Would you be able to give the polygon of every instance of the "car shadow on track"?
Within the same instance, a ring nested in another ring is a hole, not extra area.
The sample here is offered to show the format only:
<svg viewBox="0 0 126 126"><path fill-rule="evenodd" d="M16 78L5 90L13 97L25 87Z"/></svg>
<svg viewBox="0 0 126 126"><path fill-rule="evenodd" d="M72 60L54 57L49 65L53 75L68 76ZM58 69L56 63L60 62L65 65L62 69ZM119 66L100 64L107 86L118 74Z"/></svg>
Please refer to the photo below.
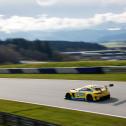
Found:
<svg viewBox="0 0 126 126"><path fill-rule="evenodd" d="M114 104L113 106L118 106L126 103L126 100L121 100L123 101L120 101Z"/></svg>
<svg viewBox="0 0 126 126"><path fill-rule="evenodd" d="M118 101L119 101L119 99L112 97L110 99L104 100L102 100L94 103L101 104L107 104L114 103Z"/></svg>
<svg viewBox="0 0 126 126"><path fill-rule="evenodd" d="M81 102L85 102L97 104L107 104L114 103L119 101L119 99L112 97L110 99L102 100L94 102L90 102L82 100L70 100L72 101Z"/></svg>

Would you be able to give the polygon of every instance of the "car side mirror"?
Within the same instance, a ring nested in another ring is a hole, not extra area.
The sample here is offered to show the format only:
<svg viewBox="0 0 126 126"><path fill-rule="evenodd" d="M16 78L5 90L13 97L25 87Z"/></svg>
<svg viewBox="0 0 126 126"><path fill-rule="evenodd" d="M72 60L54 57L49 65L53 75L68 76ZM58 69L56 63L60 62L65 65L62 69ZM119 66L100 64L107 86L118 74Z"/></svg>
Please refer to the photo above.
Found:
<svg viewBox="0 0 126 126"><path fill-rule="evenodd" d="M109 84L109 87L113 87L115 85L113 84Z"/></svg>

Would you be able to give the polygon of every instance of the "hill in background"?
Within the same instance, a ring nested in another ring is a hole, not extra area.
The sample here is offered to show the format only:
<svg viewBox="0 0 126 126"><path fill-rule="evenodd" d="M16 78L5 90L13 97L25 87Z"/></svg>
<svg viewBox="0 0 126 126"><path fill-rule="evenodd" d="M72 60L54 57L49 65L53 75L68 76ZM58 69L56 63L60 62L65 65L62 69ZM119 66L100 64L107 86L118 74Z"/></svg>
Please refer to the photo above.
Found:
<svg viewBox="0 0 126 126"><path fill-rule="evenodd" d="M126 50L126 41L110 41L102 43L102 45L108 48L115 49L121 49Z"/></svg>
<svg viewBox="0 0 126 126"><path fill-rule="evenodd" d="M59 52L72 51L82 51L93 50L91 51L98 50L102 50L107 48L103 46L95 43L78 42L62 41L44 41L36 40L32 41L20 38L16 38L18 39L8 39L4 41L1 40L0 43L0 63L17 63L22 60L30 60L47 61L58 61L71 60L71 57L64 56Z"/></svg>

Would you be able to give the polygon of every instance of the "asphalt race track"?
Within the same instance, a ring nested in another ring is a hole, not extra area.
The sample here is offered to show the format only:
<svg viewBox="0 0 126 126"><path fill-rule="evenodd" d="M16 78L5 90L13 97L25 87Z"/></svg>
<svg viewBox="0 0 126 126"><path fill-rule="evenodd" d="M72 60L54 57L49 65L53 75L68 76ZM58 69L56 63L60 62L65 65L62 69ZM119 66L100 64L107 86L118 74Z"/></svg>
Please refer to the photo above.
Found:
<svg viewBox="0 0 126 126"><path fill-rule="evenodd" d="M68 80L56 80L36 79L7 79L1 78L0 81L0 97L1 99L5 99L21 101L32 103L42 104L43 105L56 106L61 108L65 108L77 110L93 112L106 114L111 115L120 116L126 118L126 82L118 82L92 81L88 81ZM90 84L95 84L100 85L111 84L109 83L114 83L115 85L114 87L110 88L111 94L111 99L109 100L98 102L92 102L90 103L82 101L73 101L65 100L64 97L65 93L70 89L81 87Z"/></svg>

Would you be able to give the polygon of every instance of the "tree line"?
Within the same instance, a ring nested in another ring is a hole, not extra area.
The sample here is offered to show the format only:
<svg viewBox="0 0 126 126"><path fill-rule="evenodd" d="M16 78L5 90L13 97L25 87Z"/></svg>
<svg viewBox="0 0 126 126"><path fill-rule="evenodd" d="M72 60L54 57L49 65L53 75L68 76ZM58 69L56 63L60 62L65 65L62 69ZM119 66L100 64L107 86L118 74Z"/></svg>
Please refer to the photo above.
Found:
<svg viewBox="0 0 126 126"><path fill-rule="evenodd" d="M62 41L48 41L36 40L32 41L21 38L14 38L16 39L12 39L0 40L0 63L19 63L19 61L24 60L30 60L47 61L57 61L72 60L72 57L68 56L65 56L59 52L72 51L77 51L94 50L99 50L106 49L105 47L95 43L76 42Z"/></svg>

